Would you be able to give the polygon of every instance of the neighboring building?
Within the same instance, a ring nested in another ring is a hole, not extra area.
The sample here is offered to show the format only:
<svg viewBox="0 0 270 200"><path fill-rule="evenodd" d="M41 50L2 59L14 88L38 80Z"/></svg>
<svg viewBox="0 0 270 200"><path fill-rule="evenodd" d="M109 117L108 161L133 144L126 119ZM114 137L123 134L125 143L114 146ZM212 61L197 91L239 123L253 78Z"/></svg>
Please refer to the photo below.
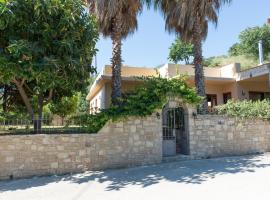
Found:
<svg viewBox="0 0 270 200"><path fill-rule="evenodd" d="M270 64L267 64L241 71L240 64L231 64L226 66L214 68L205 67L204 69L206 90L209 108L225 103L230 99L241 100L245 99L256 100L260 100L270 98ZM122 89L124 92L132 89L141 82L135 77L146 76L159 76L166 78L172 78L180 74L185 74L189 76L188 83L191 86L195 86L194 81L194 68L190 65L184 65L166 64L157 68L145 68L124 66L122 69ZM112 75L110 66L105 66L102 71L96 79L89 92L87 99L90 103L90 113L95 113L100 109L104 109L109 107L111 99L111 79Z"/></svg>

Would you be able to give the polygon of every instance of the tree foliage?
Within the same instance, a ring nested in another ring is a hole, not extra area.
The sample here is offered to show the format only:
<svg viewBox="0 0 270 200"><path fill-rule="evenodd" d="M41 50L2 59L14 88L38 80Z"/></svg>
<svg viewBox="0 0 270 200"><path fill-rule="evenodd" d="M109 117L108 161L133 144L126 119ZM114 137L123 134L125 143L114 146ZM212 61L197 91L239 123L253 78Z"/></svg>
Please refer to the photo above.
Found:
<svg viewBox="0 0 270 200"><path fill-rule="evenodd" d="M79 97L78 95L74 95L70 97L62 97L60 100L60 101L50 104L49 108L52 113L58 115L63 118L64 118L71 115L75 114L77 110L79 101Z"/></svg>
<svg viewBox="0 0 270 200"><path fill-rule="evenodd" d="M231 46L228 52L229 56L236 56L243 55L242 47L239 43L235 43L235 44Z"/></svg>
<svg viewBox="0 0 270 200"><path fill-rule="evenodd" d="M253 59L257 59L258 57L259 52L258 43L261 39L262 40L263 44L264 59L266 59L270 52L270 25L264 24L266 25L260 26L262 27L256 26L258 27L248 28L246 29L240 33L239 38L240 42L232 46L229 51L229 54L235 56L244 54L248 56L252 56Z"/></svg>
<svg viewBox="0 0 270 200"><path fill-rule="evenodd" d="M56 100L64 96L71 96L74 92L79 91L88 85L88 81L89 74L95 70L91 65L93 56L96 52L95 45L98 38L98 33L95 20L86 13L82 0L52 0L48 1L40 0L14 0L0 3L1 12L0 23L0 79L6 84L14 83L17 87L31 117L33 118L35 112L33 107L37 107L41 115L43 105L47 103L52 99ZM34 96L38 98L37 102L33 101ZM38 103L38 106L32 104Z"/></svg>
<svg viewBox="0 0 270 200"><path fill-rule="evenodd" d="M186 64L190 64L190 60L193 56L193 46L192 44L183 42L181 39L176 39L172 45L171 44L169 55L169 60L175 63L176 64L182 61L186 62L184 63Z"/></svg>

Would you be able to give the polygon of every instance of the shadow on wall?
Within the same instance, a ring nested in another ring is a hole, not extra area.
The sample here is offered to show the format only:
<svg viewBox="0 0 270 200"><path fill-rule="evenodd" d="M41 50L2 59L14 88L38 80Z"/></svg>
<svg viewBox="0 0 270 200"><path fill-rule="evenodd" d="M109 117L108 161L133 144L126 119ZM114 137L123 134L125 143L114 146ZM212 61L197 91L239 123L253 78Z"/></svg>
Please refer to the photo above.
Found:
<svg viewBox="0 0 270 200"><path fill-rule="evenodd" d="M93 181L101 183L107 182L108 185L105 191L119 190L126 187L128 185L135 185L143 187L147 187L158 183L162 180L181 183L192 184L200 184L207 180L215 178L217 175L241 173L246 172L254 173L256 169L270 167L270 161L267 162L263 161L263 156L258 155L256 156L234 157L205 160L189 161L162 164L153 166L141 167L128 169L112 170L96 172L89 172L76 175L72 175L43 177L28 179L24 179L13 181L2 181L0 185L0 192L18 190L22 190L46 185L52 183L58 183L60 182L80 184L93 182Z"/></svg>

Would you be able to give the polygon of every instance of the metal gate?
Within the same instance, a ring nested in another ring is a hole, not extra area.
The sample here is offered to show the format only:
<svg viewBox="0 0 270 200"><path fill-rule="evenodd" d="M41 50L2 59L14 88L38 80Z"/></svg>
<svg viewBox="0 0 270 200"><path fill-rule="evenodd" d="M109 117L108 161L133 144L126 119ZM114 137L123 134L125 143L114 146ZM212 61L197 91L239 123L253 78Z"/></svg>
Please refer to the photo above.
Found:
<svg viewBox="0 0 270 200"><path fill-rule="evenodd" d="M163 156L173 156L178 154L182 154L187 155L188 153L188 135L186 130L185 129L185 119L184 110L182 107L172 108L166 108L166 106L163 110L163 141Z"/></svg>

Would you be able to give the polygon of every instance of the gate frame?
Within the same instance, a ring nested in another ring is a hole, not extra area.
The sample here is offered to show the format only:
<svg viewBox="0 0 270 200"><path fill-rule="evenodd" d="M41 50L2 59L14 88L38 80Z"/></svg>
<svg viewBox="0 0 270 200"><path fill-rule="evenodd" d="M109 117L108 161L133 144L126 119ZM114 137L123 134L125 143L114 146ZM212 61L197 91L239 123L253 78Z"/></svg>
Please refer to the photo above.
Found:
<svg viewBox="0 0 270 200"><path fill-rule="evenodd" d="M185 130L187 138L187 155L191 155L190 144L190 120L192 119L193 115L193 113L196 113L196 109L192 106L184 103L183 102L181 99L177 98L168 98L168 100L163 106L161 111L162 115L162 119L161 122L163 127L163 111L167 105L168 107L166 108L172 109L179 108L177 107L182 107L184 112L184 122ZM162 127L162 146L163 144L163 129ZM162 153L162 157L168 157L163 155L163 151ZM183 154L179 154L177 155L181 155ZM162 148L163 150L163 145Z"/></svg>

